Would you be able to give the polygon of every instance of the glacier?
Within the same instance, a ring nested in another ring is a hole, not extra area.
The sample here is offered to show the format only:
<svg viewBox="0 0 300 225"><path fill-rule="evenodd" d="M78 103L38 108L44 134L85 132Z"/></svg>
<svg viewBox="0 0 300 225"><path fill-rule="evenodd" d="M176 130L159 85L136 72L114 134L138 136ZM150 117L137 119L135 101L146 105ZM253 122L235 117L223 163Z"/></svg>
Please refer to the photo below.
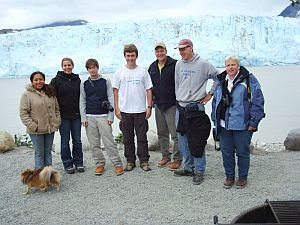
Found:
<svg viewBox="0 0 300 225"><path fill-rule="evenodd" d="M286 65L300 64L300 19L286 18L277 16L271 17L231 16L226 17L208 16L198 17L168 18L112 23L89 23L85 25L42 28L0 35L0 78L11 78L26 77L34 71L39 70L53 77L60 68L60 62L63 57L71 57L75 63L74 73L87 74L85 67L85 61L89 58L95 58L99 61L101 73L106 74L114 73L116 69L125 64L125 60L123 56L123 44L133 43L139 48L138 64L147 68L155 58L153 46L158 41L164 41L168 49L168 55L174 58L180 59L179 51L174 48L181 38L190 38L194 44L194 51L217 67L224 67L224 57L231 55L240 56L242 65L247 66Z"/></svg>

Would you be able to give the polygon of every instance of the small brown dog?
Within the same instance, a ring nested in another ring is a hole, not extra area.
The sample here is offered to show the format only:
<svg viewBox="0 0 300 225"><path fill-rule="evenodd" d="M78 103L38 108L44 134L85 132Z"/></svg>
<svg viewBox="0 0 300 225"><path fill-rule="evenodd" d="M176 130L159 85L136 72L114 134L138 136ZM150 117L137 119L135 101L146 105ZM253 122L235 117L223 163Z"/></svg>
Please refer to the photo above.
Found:
<svg viewBox="0 0 300 225"><path fill-rule="evenodd" d="M49 185L53 185L56 186L57 191L59 190L60 186L60 180L61 178L60 173L51 166L47 166L37 169L26 169L22 170L21 175L21 180L23 184L27 186L26 191L26 192L22 194L28 194L31 188L37 188L41 190L42 191L47 191Z"/></svg>

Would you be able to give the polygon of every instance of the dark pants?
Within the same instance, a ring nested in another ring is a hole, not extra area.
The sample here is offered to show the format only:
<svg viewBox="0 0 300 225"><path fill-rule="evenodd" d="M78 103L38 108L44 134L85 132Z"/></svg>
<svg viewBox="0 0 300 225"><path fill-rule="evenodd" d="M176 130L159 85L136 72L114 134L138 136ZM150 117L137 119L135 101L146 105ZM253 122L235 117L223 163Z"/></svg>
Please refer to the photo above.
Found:
<svg viewBox="0 0 300 225"><path fill-rule="evenodd" d="M70 120L62 119L62 120L59 131L60 131L61 139L61 158L65 169L75 166L82 166L83 164L83 154L82 150L81 133L81 121L80 119ZM71 152L69 143L70 139L70 135L71 133L72 141L72 154Z"/></svg>
<svg viewBox="0 0 300 225"><path fill-rule="evenodd" d="M146 113L125 113L121 113L122 118L120 126L121 130L123 134L124 142L124 147L125 149L124 154L127 160L127 162L131 163L135 163L136 158L135 151L135 147L134 136L136 133L137 143L137 155L139 159L140 163L147 162L149 161L149 154L147 137L148 125L148 121L145 119Z"/></svg>

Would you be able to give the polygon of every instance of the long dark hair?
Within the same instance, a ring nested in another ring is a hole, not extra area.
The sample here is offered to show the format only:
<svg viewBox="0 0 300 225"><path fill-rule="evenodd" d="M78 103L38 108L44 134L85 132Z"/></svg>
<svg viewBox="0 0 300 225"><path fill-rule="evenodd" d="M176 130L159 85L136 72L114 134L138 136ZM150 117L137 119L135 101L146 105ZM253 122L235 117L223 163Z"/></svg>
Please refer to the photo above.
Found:
<svg viewBox="0 0 300 225"><path fill-rule="evenodd" d="M51 86L47 84L43 84L45 85L42 88L42 89L48 97L56 96L56 94L55 89ZM45 75L44 73L39 71L36 71L32 73L30 77L30 81L33 82L34 76L38 74L42 76L45 82Z"/></svg>

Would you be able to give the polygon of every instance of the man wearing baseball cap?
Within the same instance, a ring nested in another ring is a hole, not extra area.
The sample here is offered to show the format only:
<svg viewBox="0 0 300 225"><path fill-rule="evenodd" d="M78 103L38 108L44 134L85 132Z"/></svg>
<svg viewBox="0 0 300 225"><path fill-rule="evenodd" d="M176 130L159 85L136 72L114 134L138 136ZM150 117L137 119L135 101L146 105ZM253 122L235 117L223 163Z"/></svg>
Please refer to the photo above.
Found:
<svg viewBox="0 0 300 225"><path fill-rule="evenodd" d="M203 183L206 164L205 147L210 133L211 125L210 120L205 111L205 104L212 98L216 84L217 76L219 73L209 62L201 58L198 54L193 52L193 44L191 40L187 39L182 39L174 49L178 49L182 59L176 63L175 72L175 90L177 105L176 116L176 120L180 151L184 159L184 163L183 168L174 171L175 176L193 176L193 184L199 184ZM207 94L206 88L208 79L213 79L214 81L212 86Z"/></svg>
<svg viewBox="0 0 300 225"><path fill-rule="evenodd" d="M162 154L162 158L158 164L159 167L163 167L168 166L169 169L172 170L178 169L181 165L182 159L178 146L178 140L176 130L175 120L176 106L175 88L174 75L175 67L177 60L174 59L167 55L167 50L166 45L162 42L157 42L154 47L156 59L150 66L148 70L152 81L153 87L152 91L153 93L153 99L155 111L155 115L158 139L159 141L160 150ZM173 142L173 149L172 153L169 151L170 135ZM171 156L173 156L173 160L171 163Z"/></svg>
<svg viewBox="0 0 300 225"><path fill-rule="evenodd" d="M188 47L189 47L193 48L193 44L191 40L187 39L183 39L178 43L177 47L174 48L177 49L182 49Z"/></svg>

